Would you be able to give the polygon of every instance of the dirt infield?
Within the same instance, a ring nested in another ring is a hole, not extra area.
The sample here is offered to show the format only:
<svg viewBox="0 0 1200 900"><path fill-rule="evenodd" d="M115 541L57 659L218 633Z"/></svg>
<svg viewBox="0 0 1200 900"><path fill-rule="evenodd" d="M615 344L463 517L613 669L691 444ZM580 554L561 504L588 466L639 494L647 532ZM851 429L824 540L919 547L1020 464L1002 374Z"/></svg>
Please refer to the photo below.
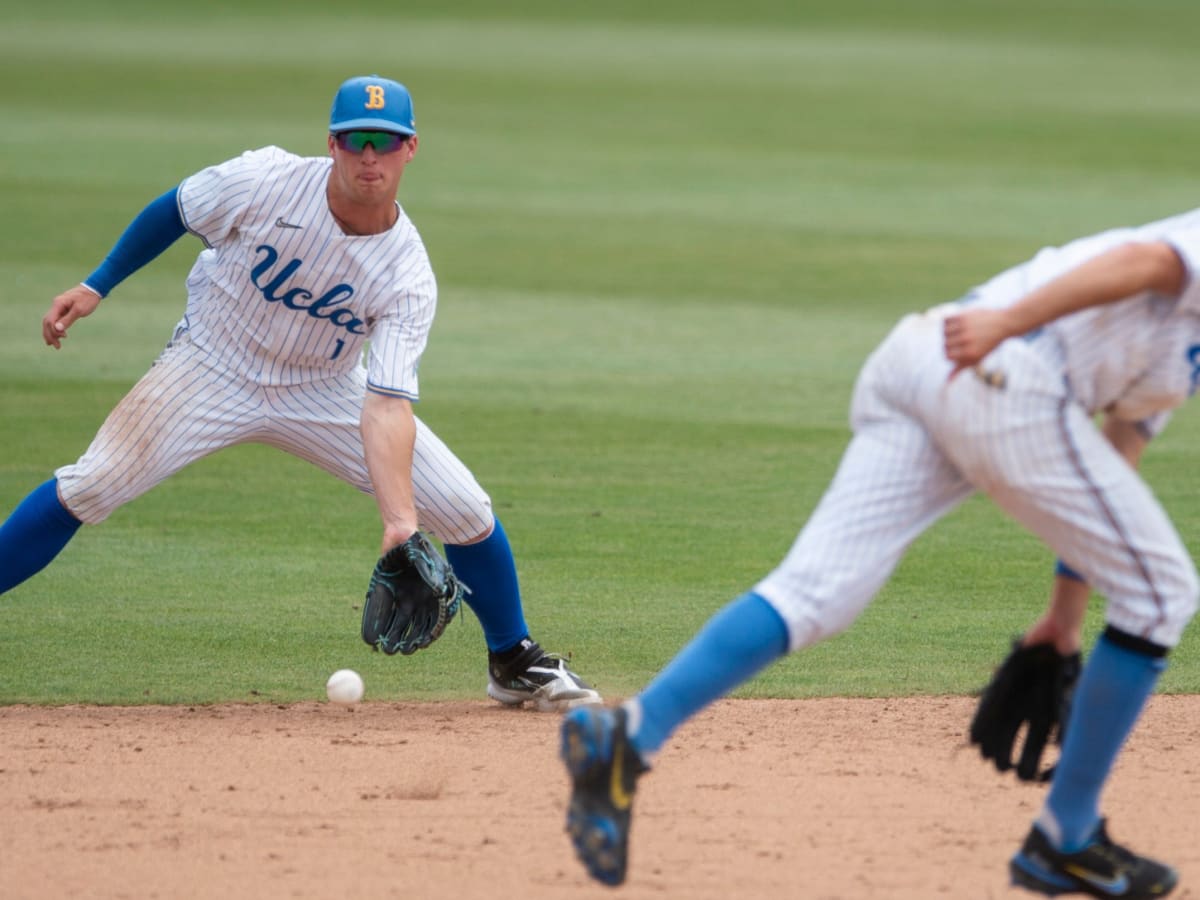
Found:
<svg viewBox="0 0 1200 900"><path fill-rule="evenodd" d="M557 756L557 717L478 703L368 703L350 709L318 704L162 708L0 708L0 897L9 898L482 898L794 898L842 900L1033 897L1007 886L1006 863L1038 807L1044 790L993 775L961 742L972 701L962 697L894 700L724 701L704 713L676 735L638 791L628 884L614 891L589 882L572 856L562 825L567 787ZM1123 756L1105 802L1114 836L1178 865L1183 877L1174 898L1200 898L1200 850L1194 827L1200 816L1200 698L1196 697L1155 697Z"/></svg>

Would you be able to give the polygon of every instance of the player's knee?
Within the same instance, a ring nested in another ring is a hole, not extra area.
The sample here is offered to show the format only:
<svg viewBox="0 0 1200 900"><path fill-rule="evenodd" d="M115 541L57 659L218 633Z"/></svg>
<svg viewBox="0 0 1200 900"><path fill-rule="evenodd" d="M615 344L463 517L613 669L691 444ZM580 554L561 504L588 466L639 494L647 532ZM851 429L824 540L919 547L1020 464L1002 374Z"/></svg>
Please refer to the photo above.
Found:
<svg viewBox="0 0 1200 900"><path fill-rule="evenodd" d="M1200 579L1194 565L1189 561L1184 568L1185 573L1178 598L1173 605L1177 607L1174 613L1175 618L1182 623L1181 628L1192 619L1200 606Z"/></svg>
<svg viewBox="0 0 1200 900"><path fill-rule="evenodd" d="M422 528L435 534L443 543L461 545L472 544L484 539L490 534L494 526L494 516L490 499L485 493L468 497L456 498L453 504L421 512Z"/></svg>
<svg viewBox="0 0 1200 900"><path fill-rule="evenodd" d="M1200 578L1190 559L1182 555L1168 573L1161 570L1154 584L1159 612L1159 621L1151 630L1151 639L1168 647L1176 646L1185 629L1200 607ZM1120 627L1122 618L1119 612L1109 615L1110 622Z"/></svg>
<svg viewBox="0 0 1200 900"><path fill-rule="evenodd" d="M110 516L120 504L111 493L100 489L94 480L74 477L68 466L56 472L58 480L58 499L66 511L84 524L93 525L102 522Z"/></svg>

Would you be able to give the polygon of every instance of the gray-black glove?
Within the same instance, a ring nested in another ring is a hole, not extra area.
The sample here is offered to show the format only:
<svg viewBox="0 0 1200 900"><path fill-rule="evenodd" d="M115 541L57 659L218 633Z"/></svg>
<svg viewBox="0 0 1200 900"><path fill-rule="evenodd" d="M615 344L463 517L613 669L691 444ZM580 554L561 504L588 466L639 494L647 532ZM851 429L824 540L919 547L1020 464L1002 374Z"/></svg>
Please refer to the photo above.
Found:
<svg viewBox="0 0 1200 900"><path fill-rule="evenodd" d="M397 653L408 655L428 646L438 638L459 610L464 589L446 560L422 533L416 532L405 542L392 548L377 561L370 579L363 610L362 637L365 642L390 655Z"/></svg>

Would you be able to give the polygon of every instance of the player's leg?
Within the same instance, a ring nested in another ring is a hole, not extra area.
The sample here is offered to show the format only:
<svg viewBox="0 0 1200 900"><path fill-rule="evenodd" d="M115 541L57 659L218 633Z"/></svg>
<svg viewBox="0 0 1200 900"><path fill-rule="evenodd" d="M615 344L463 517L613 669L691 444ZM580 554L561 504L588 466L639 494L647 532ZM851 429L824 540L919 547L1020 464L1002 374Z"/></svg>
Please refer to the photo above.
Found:
<svg viewBox="0 0 1200 900"><path fill-rule="evenodd" d="M889 576L909 543L934 521L971 493L971 487L947 464L922 428L913 421L898 417L863 425L849 445L833 482L781 565L751 590L721 609L642 691L617 709L571 710L563 720L561 753L573 783L566 823L579 857L596 880L619 885L625 876L632 801L636 780L668 737L687 720L786 654L843 630L862 612Z"/></svg>
<svg viewBox="0 0 1200 900"><path fill-rule="evenodd" d="M414 457L414 490L427 498L425 504L431 511L422 515L440 529L447 559L470 592L463 598L480 620L488 650L488 696L504 704L516 706L527 702L544 711L561 711L578 705L600 703L600 694L569 668L566 659L544 650L531 636L525 620L519 580L513 552L503 525L492 511L490 499L464 464L420 419Z"/></svg>
<svg viewBox="0 0 1200 900"><path fill-rule="evenodd" d="M930 356L925 345L937 339L938 331L920 316L903 320L866 362L855 386L850 418L856 432L843 456L834 479L781 564L748 593L721 611L632 703L635 726L632 739L642 753L652 754L681 723L788 651L800 649L845 629L859 616L891 574L910 542L974 490L946 457L910 402L928 380L923 364ZM933 393L940 392L941 380L934 379Z"/></svg>
<svg viewBox="0 0 1200 900"><path fill-rule="evenodd" d="M529 702L544 710L560 710L576 704L600 702L599 694L567 666L566 660L541 648L532 638L524 616L521 592L514 556L506 532L493 511L490 497L467 467L418 417L412 472L414 499L421 527L442 541L449 563L468 590L463 599L479 619L489 654L488 696L510 706ZM359 412L365 384L357 370L348 377L300 389L273 391L272 434L267 442L311 462L367 493L372 491L359 433Z"/></svg>
<svg viewBox="0 0 1200 900"><path fill-rule="evenodd" d="M1142 480L1095 427L1090 418L1065 397L1051 403L1013 392L973 406L975 422L964 414L959 420L980 439L970 444L947 433L947 449L959 466L987 490L997 504L1041 538L1107 598L1107 628L1090 655L1078 684L1054 781L1037 824L1011 866L1015 879L1038 890L1075 890L1083 884L1068 872L1089 872L1097 878L1129 878L1136 896L1174 880L1170 868L1138 857L1120 872L1104 870L1112 844L1103 829L1099 798L1117 758L1165 667L1165 657L1194 613L1198 588L1194 566L1170 519ZM989 407L999 413L991 422L979 414Z"/></svg>
<svg viewBox="0 0 1200 900"><path fill-rule="evenodd" d="M52 478L31 492L18 506L0 528L0 594L4 593L40 571L56 557L71 539L82 523L64 506L58 496L57 479Z"/></svg>
<svg viewBox="0 0 1200 900"><path fill-rule="evenodd" d="M867 361L856 385L850 416L855 432L833 481L782 563L756 586L715 615L646 688L617 709L574 709L563 718L561 754L573 783L566 822L578 856L595 879L614 885L624 880L633 792L638 775L647 769L650 758L681 724L785 654L843 630L862 612L889 576L912 540L974 490L945 458L925 427L905 407L922 376L922 361L935 357L923 344L937 341L932 325L925 336L913 316L901 323Z"/></svg>
<svg viewBox="0 0 1200 900"><path fill-rule="evenodd" d="M1173 868L1120 846L1111 839L1099 810L1099 798L1127 736L1131 733L1165 666L1166 648L1139 640L1109 627L1093 647L1075 692L1064 743L1050 792L1024 842L1009 864L1014 883L1044 893L1092 892L1097 888L1111 891L1097 896L1164 897L1179 879Z"/></svg>
<svg viewBox="0 0 1200 900"><path fill-rule="evenodd" d="M875 423L860 429L848 447L833 482L780 565L749 592L722 609L633 702L638 726L631 737L638 749L649 756L682 722L786 653L803 648L844 630L859 616L886 581L910 543L933 522L971 493L972 488L948 465L919 424L900 418L886 424Z"/></svg>
<svg viewBox="0 0 1200 900"><path fill-rule="evenodd" d="M1132 896L1161 896L1178 878L1171 867L1120 849L1127 863L1122 872L1109 869L1113 843L1106 832L1100 806L1101 796L1118 758L1167 665L1167 657L1195 608L1195 576L1188 556L1165 515L1136 475L1126 468L1121 477L1131 478L1127 491L1112 486L1085 499L1102 505L1115 526L1110 535L1088 541L1086 569L1096 573L1096 587L1108 597L1107 626L1090 653L1074 694L1072 709L1053 783L1031 833L1011 864L1014 880L1036 889L1078 887L1081 872L1098 879L1128 877ZM1097 555L1111 539L1114 556L1107 567ZM1076 553L1080 549L1066 541L1059 553ZM1141 495L1140 512L1129 512L1139 503L1128 503Z"/></svg>
<svg viewBox="0 0 1200 900"><path fill-rule="evenodd" d="M45 567L64 549L81 524L95 524L196 459L232 442L228 421L247 412L248 401L228 398L220 382L189 362L190 346L185 342L170 345L154 365L111 412L80 460L57 470L54 478L35 489L0 527L0 594L11 589Z"/></svg>
<svg viewBox="0 0 1200 900"><path fill-rule="evenodd" d="M1169 648L1128 634L1110 624L1093 647L1075 690L1065 738L1050 791L1022 846L1009 862L1013 883L1047 894L1106 891L1096 896L1165 897L1179 879L1172 867L1117 845L1110 837L1100 810L1100 797L1121 750L1137 722L1165 667Z"/></svg>
<svg viewBox="0 0 1200 900"><path fill-rule="evenodd" d="M606 884L618 885L625 881L633 798L639 777L649 769L651 757L678 726L786 654L788 646L788 627L777 609L753 591L733 601L712 617L642 692L615 709L593 707L569 711L563 719L561 755L573 784L567 812L567 827L578 856L593 877Z"/></svg>

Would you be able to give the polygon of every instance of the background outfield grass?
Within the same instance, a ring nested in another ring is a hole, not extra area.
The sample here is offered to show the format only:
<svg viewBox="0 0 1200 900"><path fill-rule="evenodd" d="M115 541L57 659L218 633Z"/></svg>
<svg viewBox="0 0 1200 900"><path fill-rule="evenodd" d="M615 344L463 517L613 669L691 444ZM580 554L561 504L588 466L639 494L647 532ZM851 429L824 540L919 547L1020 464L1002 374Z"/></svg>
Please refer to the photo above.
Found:
<svg viewBox="0 0 1200 900"><path fill-rule="evenodd" d="M330 94L342 77L377 70L413 88L422 144L401 196L422 231L441 281L441 311L423 367L421 416L463 456L490 491L516 548L532 631L615 698L638 688L716 609L777 563L828 481L847 438L846 407L857 366L900 313L955 297L974 282L1054 241L1185 210L1200 199L1200 99L1192 41L1200 11L1192 2L768 2L365 2L335 13L258 0L171 11L154 2L59 2L51 12L0 0L0 407L0 514L84 448L106 413L155 357L183 308L182 280L200 245L189 237L120 288L57 354L41 346L38 321L53 295L88 273L143 204L200 167L267 143L320 155ZM372 698L483 696L483 635L472 616L455 623L435 649L405 660L375 656L358 640L358 604L378 546L374 503L302 463L261 447L241 447L205 460L76 538L51 569L0 599L0 703L282 701L318 697L327 672L346 665L364 672ZM775 666L743 691L763 696L969 692L1045 601L1051 555L982 500L972 500L918 541L882 594L851 632ZM1143 468L1193 548L1200 533L1195 412L1186 409L1148 453ZM1200 691L1195 634L1189 633L1162 685L1168 691Z"/></svg>

